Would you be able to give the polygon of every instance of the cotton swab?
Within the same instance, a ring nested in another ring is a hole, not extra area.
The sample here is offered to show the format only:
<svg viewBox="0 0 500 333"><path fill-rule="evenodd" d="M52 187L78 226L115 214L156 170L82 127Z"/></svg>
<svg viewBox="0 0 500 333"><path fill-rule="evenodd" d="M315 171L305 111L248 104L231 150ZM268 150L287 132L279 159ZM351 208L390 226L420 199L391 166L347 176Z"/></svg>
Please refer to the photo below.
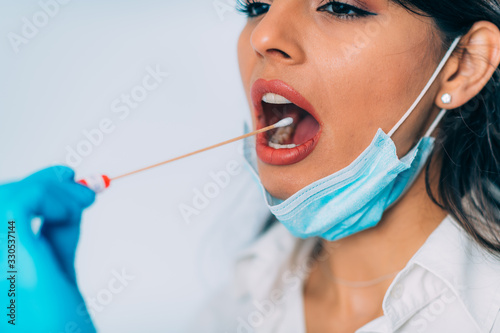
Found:
<svg viewBox="0 0 500 333"><path fill-rule="evenodd" d="M157 167L178 160L203 152L228 144L248 137L274 129L289 126L293 123L293 118L287 117L274 124L229 140L186 154L155 164L130 172L111 178L105 175L96 175L88 177L78 181L80 183L88 187L98 193L109 187L111 182L131 175Z"/></svg>

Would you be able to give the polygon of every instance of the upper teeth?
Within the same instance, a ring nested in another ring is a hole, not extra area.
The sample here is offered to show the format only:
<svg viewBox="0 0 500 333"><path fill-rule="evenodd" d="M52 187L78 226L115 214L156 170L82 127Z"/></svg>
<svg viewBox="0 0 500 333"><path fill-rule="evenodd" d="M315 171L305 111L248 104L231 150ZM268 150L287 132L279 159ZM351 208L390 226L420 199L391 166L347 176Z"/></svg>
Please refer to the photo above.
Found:
<svg viewBox="0 0 500 333"><path fill-rule="evenodd" d="M277 94L271 93L265 93L267 94L263 95L262 100L263 101L267 103L278 104L291 104L291 102L289 100L282 96Z"/></svg>

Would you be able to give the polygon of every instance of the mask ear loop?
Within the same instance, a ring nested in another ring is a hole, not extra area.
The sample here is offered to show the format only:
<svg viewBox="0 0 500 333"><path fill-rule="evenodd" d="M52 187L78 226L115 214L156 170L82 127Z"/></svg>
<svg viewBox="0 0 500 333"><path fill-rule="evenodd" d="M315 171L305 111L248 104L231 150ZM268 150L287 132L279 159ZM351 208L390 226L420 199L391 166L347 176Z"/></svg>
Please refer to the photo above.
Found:
<svg viewBox="0 0 500 333"><path fill-rule="evenodd" d="M462 36L457 36L453 42L438 66L430 79L413 104L410 108L402 117L390 131L387 135L391 137L410 115L424 96L431 86L448 60L458 44ZM430 135L444 115L447 109L442 109L431 126L427 132L425 136Z"/></svg>
<svg viewBox="0 0 500 333"><path fill-rule="evenodd" d="M424 137L429 137L436 128L447 111L447 109L441 109L441 110L425 134Z"/></svg>

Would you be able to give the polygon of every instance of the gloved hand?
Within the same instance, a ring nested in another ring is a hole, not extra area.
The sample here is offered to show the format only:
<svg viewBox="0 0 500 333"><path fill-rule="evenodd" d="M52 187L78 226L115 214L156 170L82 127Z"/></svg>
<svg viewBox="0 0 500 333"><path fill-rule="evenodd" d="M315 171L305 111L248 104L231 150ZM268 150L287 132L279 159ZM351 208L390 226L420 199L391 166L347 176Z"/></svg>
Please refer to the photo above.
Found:
<svg viewBox="0 0 500 333"><path fill-rule="evenodd" d="M96 332L77 286L74 265L75 252L79 236L81 214L84 208L92 204L96 193L82 185L75 183L73 171L67 167L57 166L42 170L20 181L0 186L0 332L60 333L73 332ZM43 220L40 232L35 235L32 230L31 222L34 217L39 217Z"/></svg>

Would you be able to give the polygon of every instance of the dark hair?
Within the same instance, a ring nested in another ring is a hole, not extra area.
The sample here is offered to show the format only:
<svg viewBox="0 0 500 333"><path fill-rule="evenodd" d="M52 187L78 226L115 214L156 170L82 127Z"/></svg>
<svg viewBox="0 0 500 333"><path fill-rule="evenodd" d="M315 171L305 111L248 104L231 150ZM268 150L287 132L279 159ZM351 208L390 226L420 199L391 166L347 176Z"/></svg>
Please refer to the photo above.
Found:
<svg viewBox="0 0 500 333"><path fill-rule="evenodd" d="M431 159L437 155L442 157L438 188L438 199L432 194L429 177L429 162L426 169L426 181L427 193L436 204L448 212L473 239L492 254L500 258L500 90L500 73L497 67L492 77L481 92L460 108L449 110L440 124L440 130L436 139L436 148ZM488 21L500 28L500 3L496 0L391 0L414 14L429 17L435 23L442 47L441 54L436 56L436 61L440 60L455 38L468 32L474 23L481 21ZM271 216L264 225L263 233L277 221ZM457 47L455 52L460 53L465 51Z"/></svg>
<svg viewBox="0 0 500 333"><path fill-rule="evenodd" d="M463 106L449 111L441 123L439 133L436 139L436 149L434 153L443 157L439 178L438 199L432 194L429 182L429 162L426 169L426 183L427 191L432 200L452 215L465 231L492 254L500 257L500 93L500 74L497 67L492 77L480 93ZM500 6L498 0L392 0L415 14L432 18L440 33L444 52L455 38L468 32L474 23L480 21L488 21L500 28ZM459 49L455 52L465 52Z"/></svg>

